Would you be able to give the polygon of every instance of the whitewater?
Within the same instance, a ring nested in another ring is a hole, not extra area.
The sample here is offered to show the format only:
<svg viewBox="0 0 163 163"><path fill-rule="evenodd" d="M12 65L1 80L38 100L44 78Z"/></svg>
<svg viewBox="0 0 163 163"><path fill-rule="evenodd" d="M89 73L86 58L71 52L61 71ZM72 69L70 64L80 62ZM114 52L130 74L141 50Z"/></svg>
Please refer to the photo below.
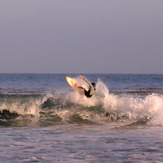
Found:
<svg viewBox="0 0 163 163"><path fill-rule="evenodd" d="M14 159L17 162L29 162L33 161L42 162L162 162L163 160L163 99L163 75L147 75L89 74L83 74L86 78L92 82L96 82L96 94L91 98L87 98L72 89L68 84L64 78L68 75L75 78L80 81L78 74L0 74L0 125L1 129L0 134L1 148L0 161L9 162ZM81 83L86 89L87 86ZM9 150L9 155L5 152Z"/></svg>

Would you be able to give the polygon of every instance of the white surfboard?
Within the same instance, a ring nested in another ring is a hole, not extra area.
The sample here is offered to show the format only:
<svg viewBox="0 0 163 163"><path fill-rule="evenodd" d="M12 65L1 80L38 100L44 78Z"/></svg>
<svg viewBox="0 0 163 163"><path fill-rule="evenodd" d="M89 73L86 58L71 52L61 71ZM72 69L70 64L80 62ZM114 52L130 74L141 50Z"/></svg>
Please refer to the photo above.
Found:
<svg viewBox="0 0 163 163"><path fill-rule="evenodd" d="M69 85L76 91L81 94L84 94L84 89L78 88L82 86L73 78L67 76L66 79Z"/></svg>

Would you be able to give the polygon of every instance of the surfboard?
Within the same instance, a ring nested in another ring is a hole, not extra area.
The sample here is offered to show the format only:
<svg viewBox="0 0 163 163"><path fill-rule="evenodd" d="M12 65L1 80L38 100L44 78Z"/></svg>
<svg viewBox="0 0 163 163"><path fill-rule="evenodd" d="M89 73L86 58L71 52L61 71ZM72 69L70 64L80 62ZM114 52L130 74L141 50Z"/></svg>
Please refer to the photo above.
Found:
<svg viewBox="0 0 163 163"><path fill-rule="evenodd" d="M67 76L66 79L66 80L71 87L76 91L81 94L84 94L84 89L78 88L81 87L82 87L75 79Z"/></svg>

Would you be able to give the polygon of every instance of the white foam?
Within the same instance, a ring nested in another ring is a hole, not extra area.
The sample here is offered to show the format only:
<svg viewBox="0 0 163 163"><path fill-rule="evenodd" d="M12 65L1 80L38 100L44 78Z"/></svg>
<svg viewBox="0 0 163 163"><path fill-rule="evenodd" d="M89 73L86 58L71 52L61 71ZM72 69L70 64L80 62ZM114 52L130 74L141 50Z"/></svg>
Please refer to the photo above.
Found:
<svg viewBox="0 0 163 163"><path fill-rule="evenodd" d="M26 114L37 116L39 116L40 107L42 103L42 100L38 99L29 99L24 102L23 100L23 103L21 99L15 99L17 100L10 101L6 100L8 101L4 101L0 103L0 111L4 110L8 110L12 113L13 112L15 112L22 115L28 115Z"/></svg>
<svg viewBox="0 0 163 163"><path fill-rule="evenodd" d="M124 96L120 96L109 93L109 89L107 87L103 82L98 79L96 86L97 90L95 94L90 99L72 90L60 90L49 93L43 98L28 98L24 100L23 98L15 98L15 100L5 99L1 101L0 106L0 111L6 109L11 112L15 112L22 115L28 115L26 114L33 115L38 119L40 115L40 110L42 110L41 106L47 99L52 98L59 100L59 105L58 103L54 104L53 112L63 119L67 120L73 113L78 113L82 117L86 119L91 120L98 122L107 121L111 116L118 119L119 118L127 117L127 120L131 122L141 121L145 120L146 122L147 120L149 125L156 125L163 126L163 96L155 94L152 94L145 97L138 97L130 95ZM100 108L104 111L100 113L98 112L93 112L87 111L87 107L95 107L95 109ZM67 101L73 104L69 108L69 105L65 105ZM106 116L105 113L109 113L109 116Z"/></svg>
<svg viewBox="0 0 163 163"><path fill-rule="evenodd" d="M142 120L148 121L148 124L153 125L159 125L163 126L163 97L159 95L155 94L149 95L143 98L137 97L131 95L126 96L120 96L112 94L109 94L109 90L105 84L102 81L98 80L96 88L97 88L97 91L95 95L91 98L87 98L83 95L81 95L76 92L71 92L66 96L66 100L68 100L76 104L79 104L84 106L85 107L95 106L99 105L102 106L106 113L107 112L108 112L113 115L113 114L119 116L117 117L122 117L126 116L128 120L133 121L131 122L138 121L144 121Z"/></svg>

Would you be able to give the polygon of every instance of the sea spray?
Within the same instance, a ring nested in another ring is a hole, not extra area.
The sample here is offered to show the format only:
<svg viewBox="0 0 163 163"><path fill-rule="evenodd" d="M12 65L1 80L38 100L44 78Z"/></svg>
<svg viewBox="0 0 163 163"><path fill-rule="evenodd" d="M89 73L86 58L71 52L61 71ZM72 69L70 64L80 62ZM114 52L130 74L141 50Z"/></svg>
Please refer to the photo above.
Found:
<svg viewBox="0 0 163 163"><path fill-rule="evenodd" d="M39 114L40 108L39 108L42 102L43 102L41 98L34 98L29 96L28 98L28 96L16 95L8 95L10 96L5 96L5 98L1 98L0 107L0 111L5 110L9 110L11 112L17 112L19 114L23 115L30 114L36 116Z"/></svg>
<svg viewBox="0 0 163 163"><path fill-rule="evenodd" d="M132 97L132 96L123 97L116 95L110 95L106 98L103 99L103 105L104 109L109 115L113 117L114 115L114 120L120 119L121 120L127 119L129 122L140 121L147 122L147 124L154 125L163 125L163 119L162 121L163 113L163 97L158 95L152 94L153 95L149 95L143 98Z"/></svg>
<svg viewBox="0 0 163 163"><path fill-rule="evenodd" d="M30 123L32 120L33 126L37 124L42 126L47 125L54 125L60 123L64 124L71 123L84 123L90 124L94 123L103 124L108 124L115 123L119 126L126 125L134 123L144 125L154 125L163 126L163 119L162 121L163 114L163 99L162 95L157 94L153 93L146 96L137 96L129 94L120 94L108 93L110 92L107 86L99 78L96 85L97 90L95 94L90 98L85 97L72 89L56 89L45 92L45 94L35 95L31 94L25 95L19 94L21 95L1 95L0 102L0 107L1 115L0 119L5 119L9 117L16 118L15 121L19 119L23 122L26 119L30 119Z"/></svg>
<svg viewBox="0 0 163 163"><path fill-rule="evenodd" d="M97 93L103 95L104 97L108 97L109 93L109 90L105 84L99 79L98 80L96 85Z"/></svg>
<svg viewBox="0 0 163 163"><path fill-rule="evenodd" d="M163 96L159 96L154 94L147 96L145 103L148 105L145 107L149 108L149 112L152 117L150 121L149 122L150 125L158 125L163 126Z"/></svg>
<svg viewBox="0 0 163 163"><path fill-rule="evenodd" d="M113 94L109 94L109 90L105 84L100 80L98 80L97 85L97 91L95 95L91 98L87 98L83 95L81 95L76 92L72 92L68 94L66 99L72 102L73 103L81 105L84 107L94 107L94 109L101 107L101 111L102 109L103 111L101 115L101 123L103 120L107 120L113 121L131 123L137 122L141 122L152 125L163 125L163 119L162 121L163 113L163 98L161 95L153 94L142 97L137 97L133 95L125 95L121 96ZM99 115L98 117L98 123L99 121Z"/></svg>

